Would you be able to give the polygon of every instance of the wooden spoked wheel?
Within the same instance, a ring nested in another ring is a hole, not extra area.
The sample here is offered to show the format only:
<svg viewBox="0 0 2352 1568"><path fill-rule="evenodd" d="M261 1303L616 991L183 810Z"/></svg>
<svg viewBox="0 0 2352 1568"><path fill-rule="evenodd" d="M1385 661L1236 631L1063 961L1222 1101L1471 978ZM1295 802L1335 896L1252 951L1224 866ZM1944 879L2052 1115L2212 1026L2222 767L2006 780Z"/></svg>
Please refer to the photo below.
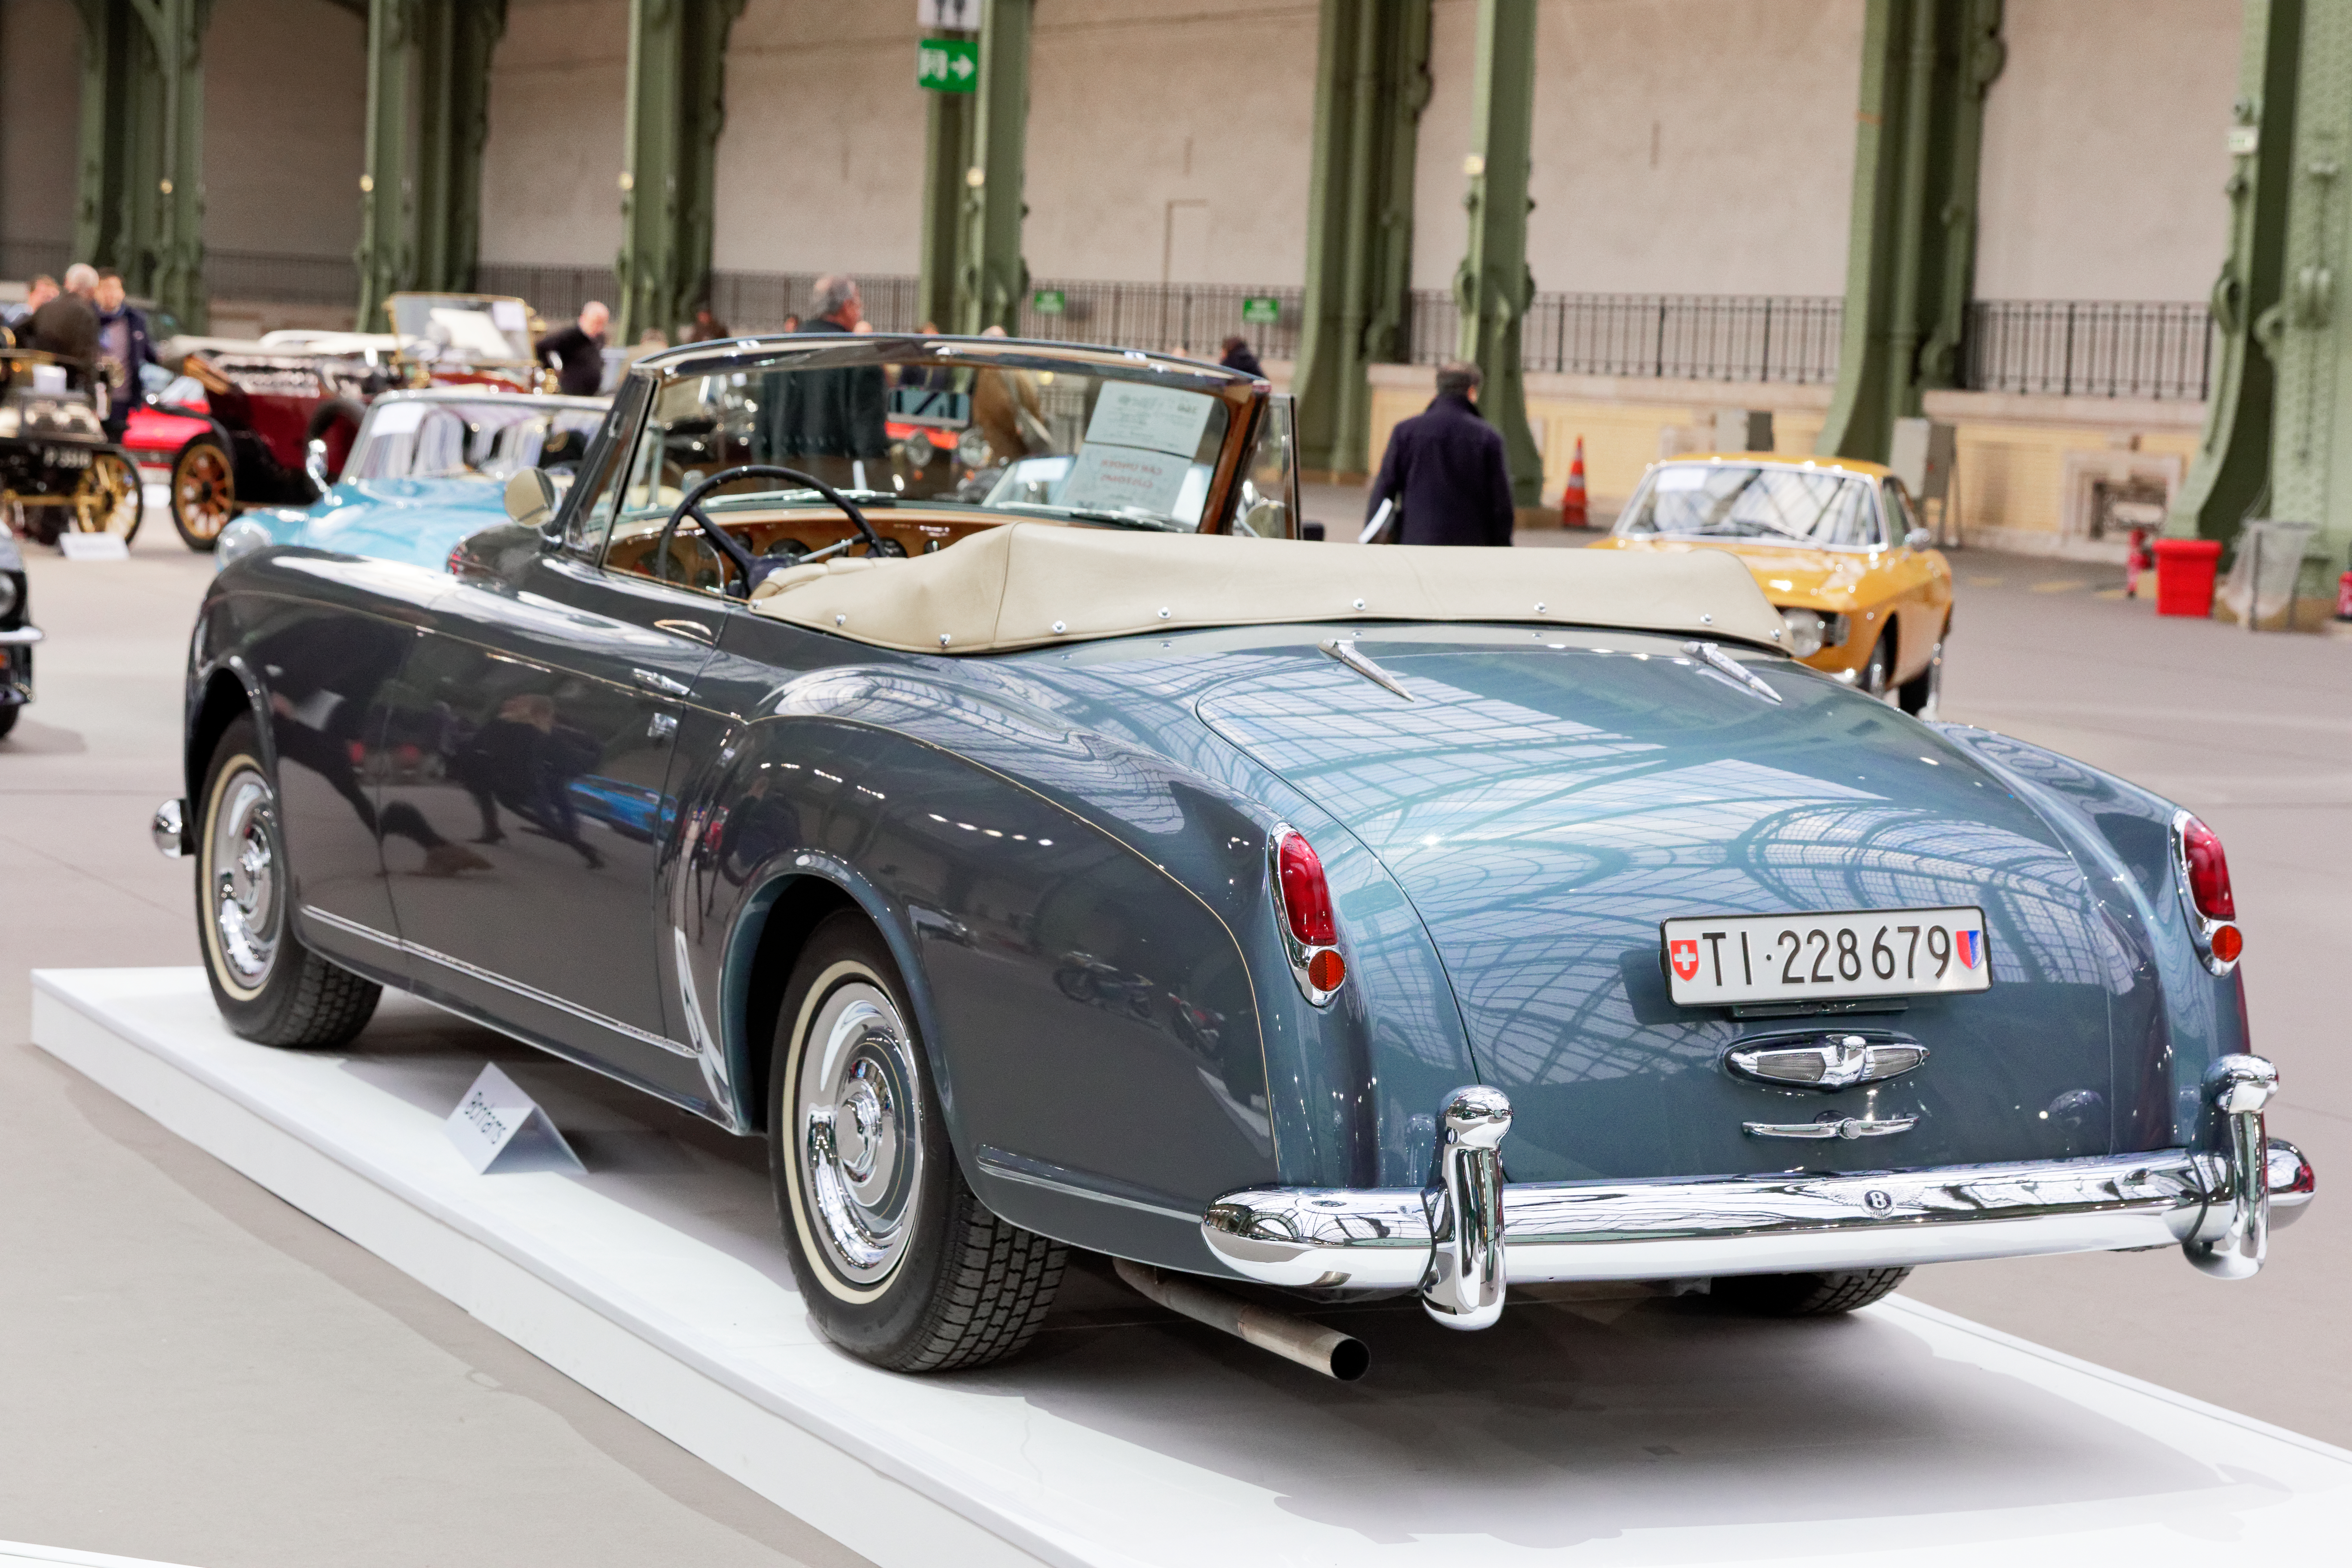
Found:
<svg viewBox="0 0 2352 1568"><path fill-rule="evenodd" d="M189 548L205 553L215 550L220 532L237 511L233 462L227 450L215 437L199 436L183 447L174 462L171 479L170 510L174 527Z"/></svg>
<svg viewBox="0 0 2352 1568"><path fill-rule="evenodd" d="M75 531L111 534L128 542L134 537L141 523L143 500L141 481L135 466L120 453L98 453L74 496L71 509Z"/></svg>

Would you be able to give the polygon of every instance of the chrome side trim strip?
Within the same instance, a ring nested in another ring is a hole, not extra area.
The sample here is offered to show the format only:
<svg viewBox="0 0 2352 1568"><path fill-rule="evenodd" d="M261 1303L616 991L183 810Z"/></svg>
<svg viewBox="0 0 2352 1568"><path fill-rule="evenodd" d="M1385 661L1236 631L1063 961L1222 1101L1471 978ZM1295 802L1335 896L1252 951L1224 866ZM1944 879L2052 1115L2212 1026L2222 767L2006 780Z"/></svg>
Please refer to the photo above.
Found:
<svg viewBox="0 0 2352 1568"><path fill-rule="evenodd" d="M610 1017L492 971L306 904L300 909L304 918L352 935L440 965L536 1004L570 1016L624 1037L682 1057L696 1058L701 1055L693 1047Z"/></svg>
<svg viewBox="0 0 2352 1568"><path fill-rule="evenodd" d="M982 1172L996 1178L1070 1196L1114 1205L1198 1225L1199 1215L1192 1211L1119 1192L1108 1179L984 1144L976 1152L976 1162Z"/></svg>

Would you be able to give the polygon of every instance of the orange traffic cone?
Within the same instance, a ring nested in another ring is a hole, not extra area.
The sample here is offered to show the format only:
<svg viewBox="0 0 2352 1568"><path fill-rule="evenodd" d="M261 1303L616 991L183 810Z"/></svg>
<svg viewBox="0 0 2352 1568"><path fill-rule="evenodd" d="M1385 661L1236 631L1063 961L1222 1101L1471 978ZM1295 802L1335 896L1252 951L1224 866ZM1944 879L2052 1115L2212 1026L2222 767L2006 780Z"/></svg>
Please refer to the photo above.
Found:
<svg viewBox="0 0 2352 1568"><path fill-rule="evenodd" d="M1587 485L1585 470L1582 437L1579 435L1576 439L1576 447L1561 501L1561 527L1584 529L1589 526Z"/></svg>

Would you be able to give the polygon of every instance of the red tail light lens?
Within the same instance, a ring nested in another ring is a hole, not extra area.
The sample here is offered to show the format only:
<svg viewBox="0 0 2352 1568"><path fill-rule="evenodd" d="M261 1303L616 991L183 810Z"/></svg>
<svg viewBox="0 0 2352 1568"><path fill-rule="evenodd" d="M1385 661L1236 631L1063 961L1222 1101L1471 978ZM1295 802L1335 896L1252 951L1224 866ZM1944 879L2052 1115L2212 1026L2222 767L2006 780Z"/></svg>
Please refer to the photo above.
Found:
<svg viewBox="0 0 2352 1568"><path fill-rule="evenodd" d="M2223 848L2216 834L2199 819L2189 816L2181 825L2181 838L2190 896L2199 912L2209 920L2228 921L2236 919L2231 882Z"/></svg>
<svg viewBox="0 0 2352 1568"><path fill-rule="evenodd" d="M1278 849L1278 873L1284 910L1291 936L1304 947L1327 947L1336 942L1336 928L1327 880L1318 857L1303 836L1293 832L1283 838Z"/></svg>

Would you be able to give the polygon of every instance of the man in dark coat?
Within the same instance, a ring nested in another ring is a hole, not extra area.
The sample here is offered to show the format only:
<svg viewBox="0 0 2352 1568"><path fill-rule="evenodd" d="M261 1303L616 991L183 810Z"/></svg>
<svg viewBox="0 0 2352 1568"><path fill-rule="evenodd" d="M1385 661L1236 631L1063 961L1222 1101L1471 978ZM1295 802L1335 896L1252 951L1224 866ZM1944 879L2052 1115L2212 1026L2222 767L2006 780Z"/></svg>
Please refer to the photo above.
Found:
<svg viewBox="0 0 2352 1568"><path fill-rule="evenodd" d="M1391 525L1385 537L1402 544L1510 545L1515 520L1514 498L1503 437L1479 416L1474 400L1483 379L1476 364L1453 362L1438 369L1436 397L1424 412L1395 426L1367 508L1367 521L1385 500L1393 500L1402 513L1402 529Z"/></svg>
<svg viewBox="0 0 2352 1568"><path fill-rule="evenodd" d="M534 344L534 356L542 363L551 363L558 369L559 391L569 395L597 395L602 388L604 336L610 321L609 310L600 301L587 301L573 324L548 334Z"/></svg>
<svg viewBox="0 0 2352 1568"><path fill-rule="evenodd" d="M887 376L877 365L775 372L767 374L761 400L758 461L800 468L840 488L882 489L888 484ZM811 318L796 330L801 333L855 334L862 320L862 301L854 279L830 274L817 280L812 297Z"/></svg>
<svg viewBox="0 0 2352 1568"><path fill-rule="evenodd" d="M142 369L159 363L144 312L128 302L123 281L118 270L101 269L93 302L99 312L100 331L97 356L100 378L110 387L110 410L104 425L109 439L121 440L131 412L142 398Z"/></svg>

